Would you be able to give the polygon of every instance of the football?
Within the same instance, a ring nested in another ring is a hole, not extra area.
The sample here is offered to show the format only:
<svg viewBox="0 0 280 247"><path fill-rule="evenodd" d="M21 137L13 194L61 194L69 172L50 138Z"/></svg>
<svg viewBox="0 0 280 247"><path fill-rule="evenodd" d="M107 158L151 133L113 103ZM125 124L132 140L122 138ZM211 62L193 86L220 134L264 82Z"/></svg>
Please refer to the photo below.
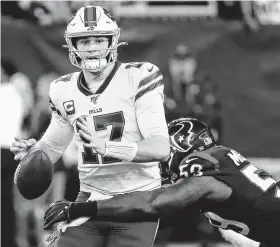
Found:
<svg viewBox="0 0 280 247"><path fill-rule="evenodd" d="M14 181L19 191L23 197L29 200L35 199L39 197L45 193L51 184L52 180L53 172L53 166L51 161L48 155L43 151L38 149L31 152L25 156L19 164L14 175Z"/></svg>

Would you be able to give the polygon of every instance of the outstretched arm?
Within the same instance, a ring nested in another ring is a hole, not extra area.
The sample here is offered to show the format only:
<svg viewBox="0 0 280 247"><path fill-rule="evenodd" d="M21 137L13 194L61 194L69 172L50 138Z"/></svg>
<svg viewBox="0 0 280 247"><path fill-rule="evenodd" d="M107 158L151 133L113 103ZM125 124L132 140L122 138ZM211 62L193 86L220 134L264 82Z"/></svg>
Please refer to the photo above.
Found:
<svg viewBox="0 0 280 247"><path fill-rule="evenodd" d="M15 160L22 160L23 157L33 150L38 149L42 150L48 155L54 165L58 159L59 159L71 141L73 137L73 130L71 125L67 122L61 122L58 116L54 112L49 126L42 138L38 142L34 139L24 140L18 137L15 137L15 140L9 150L15 154Z"/></svg>
<svg viewBox="0 0 280 247"><path fill-rule="evenodd" d="M147 218L162 218L179 213L192 205L196 205L199 210L206 200L201 200L204 199L219 202L226 201L232 193L232 189L227 185L211 176L205 176L203 177L192 177L182 178L174 184L151 191L135 192L117 196L110 199L94 202L90 202L92 210L88 216L94 216L117 219L135 221Z"/></svg>
<svg viewBox="0 0 280 247"><path fill-rule="evenodd" d="M113 220L130 221L139 221L149 219L166 217L175 214L179 213L187 207L197 202L198 206L202 199L212 195L212 189L210 185L214 184L216 180L212 177L192 177L181 179L175 184L150 191L134 192L117 196L107 200L80 203L60 202L53 203L45 213L44 222L45 220L44 228L47 229L57 222L75 219L81 217L96 217L100 220L109 218Z"/></svg>
<svg viewBox="0 0 280 247"><path fill-rule="evenodd" d="M197 203L211 192L208 183L209 177L203 177L199 178L186 178L182 179L175 184L150 191L139 192L135 192L117 196L111 199L99 201L97 203L97 217L111 217L117 219L134 221L135 220L140 220L144 218L160 218L172 215L173 214L178 213L187 207L192 204Z"/></svg>

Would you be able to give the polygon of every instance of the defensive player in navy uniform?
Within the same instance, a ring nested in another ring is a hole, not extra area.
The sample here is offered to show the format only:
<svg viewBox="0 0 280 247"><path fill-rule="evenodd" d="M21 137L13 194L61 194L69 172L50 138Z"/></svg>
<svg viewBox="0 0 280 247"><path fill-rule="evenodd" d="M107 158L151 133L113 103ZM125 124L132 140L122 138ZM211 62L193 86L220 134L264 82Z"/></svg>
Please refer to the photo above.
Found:
<svg viewBox="0 0 280 247"><path fill-rule="evenodd" d="M277 247L280 243L280 182L275 181L269 173L256 167L240 154L234 150L223 146L217 146L208 126L197 119L183 118L169 123L170 144L172 151L168 163L172 185L151 191L139 192L117 196L112 199L96 202L81 203L57 202L50 206L45 215L45 224L46 228L59 221L70 219L80 216L90 216L98 218L107 217L125 220L137 220L151 218L161 218L185 213L190 207L199 209L209 220L211 224L222 229L229 229L261 243L268 247Z"/></svg>
<svg viewBox="0 0 280 247"><path fill-rule="evenodd" d="M80 8L70 21L65 32L65 37L71 63L82 70L61 77L51 82L49 94L50 98L50 105L53 111L51 123L43 137L35 144L35 140L21 140L17 137L11 149L15 154L15 159L22 159L30 148L42 149L50 158L53 164L57 161L74 137L78 146L79 162L80 193L76 201L99 200L107 199L116 195L136 191L152 190L161 187L161 180L158 161L167 160L170 152L167 126L165 118L163 103L163 77L158 67L148 62L121 63L117 59L120 33L120 29L115 20L108 11L98 6L88 6ZM111 246L150 247L153 243L158 225L158 219L143 221L136 223L128 223L104 221L92 221L87 218L81 218L61 226L62 233L55 245L59 247L76 247L80 246L91 247Z"/></svg>

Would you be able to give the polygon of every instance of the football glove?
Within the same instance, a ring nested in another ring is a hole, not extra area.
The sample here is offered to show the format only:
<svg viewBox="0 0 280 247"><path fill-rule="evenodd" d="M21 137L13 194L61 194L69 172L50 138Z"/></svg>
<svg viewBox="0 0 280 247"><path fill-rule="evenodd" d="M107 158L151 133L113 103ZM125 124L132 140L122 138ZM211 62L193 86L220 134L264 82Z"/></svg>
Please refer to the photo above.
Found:
<svg viewBox="0 0 280 247"><path fill-rule="evenodd" d="M73 202L65 201L57 201L55 202L50 204L49 207L45 213L44 218L44 230L49 229L56 223L64 221L68 222L71 220L70 213L71 208L73 204Z"/></svg>
<svg viewBox="0 0 280 247"><path fill-rule="evenodd" d="M44 218L44 230L49 229L56 223L60 222L65 221L68 223L72 220L76 219L80 217L93 217L97 216L97 201L80 202L58 201L54 202L49 207L45 213Z"/></svg>

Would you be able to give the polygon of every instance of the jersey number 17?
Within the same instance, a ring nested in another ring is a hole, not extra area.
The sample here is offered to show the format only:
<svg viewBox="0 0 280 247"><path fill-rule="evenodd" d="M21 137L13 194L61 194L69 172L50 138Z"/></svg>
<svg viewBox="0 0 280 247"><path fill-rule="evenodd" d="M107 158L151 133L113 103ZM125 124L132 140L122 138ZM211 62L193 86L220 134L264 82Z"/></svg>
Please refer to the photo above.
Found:
<svg viewBox="0 0 280 247"><path fill-rule="evenodd" d="M125 122L124 116L122 111L118 112L112 113L93 117L96 132L97 131L99 131L106 130L108 126L112 126L112 127L109 140L112 141L121 141L121 140L123 133ZM122 160L115 159L117 158L107 157L103 157L94 152L91 148L84 147L84 151L82 154L83 159L83 163L97 164L102 163L102 164L119 162Z"/></svg>

